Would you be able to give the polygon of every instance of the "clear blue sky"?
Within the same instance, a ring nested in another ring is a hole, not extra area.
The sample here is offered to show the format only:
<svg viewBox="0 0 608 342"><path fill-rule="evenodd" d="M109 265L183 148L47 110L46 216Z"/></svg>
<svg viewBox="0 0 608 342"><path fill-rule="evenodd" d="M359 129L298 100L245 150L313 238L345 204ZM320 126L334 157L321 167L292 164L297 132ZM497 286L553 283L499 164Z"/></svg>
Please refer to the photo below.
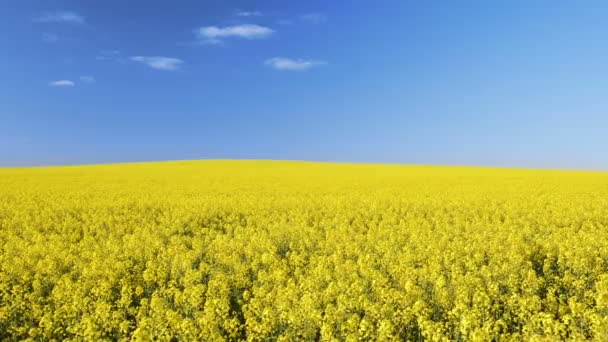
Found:
<svg viewBox="0 0 608 342"><path fill-rule="evenodd" d="M66 164L185 159L284 159L395 163L452 164L595 169L608 169L608 1L247 1L143 1L9 0L0 2L0 166Z"/></svg>

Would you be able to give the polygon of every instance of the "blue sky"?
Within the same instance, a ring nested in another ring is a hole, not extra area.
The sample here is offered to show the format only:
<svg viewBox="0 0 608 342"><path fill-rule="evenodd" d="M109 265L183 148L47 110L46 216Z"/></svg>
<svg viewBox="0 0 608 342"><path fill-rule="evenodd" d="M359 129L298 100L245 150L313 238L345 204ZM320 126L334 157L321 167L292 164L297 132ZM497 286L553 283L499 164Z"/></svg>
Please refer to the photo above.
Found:
<svg viewBox="0 0 608 342"><path fill-rule="evenodd" d="M608 2L507 1L145 1L14 0L0 2L0 166L190 159L284 159L388 163L442 164L595 169L608 169L608 23Z"/></svg>

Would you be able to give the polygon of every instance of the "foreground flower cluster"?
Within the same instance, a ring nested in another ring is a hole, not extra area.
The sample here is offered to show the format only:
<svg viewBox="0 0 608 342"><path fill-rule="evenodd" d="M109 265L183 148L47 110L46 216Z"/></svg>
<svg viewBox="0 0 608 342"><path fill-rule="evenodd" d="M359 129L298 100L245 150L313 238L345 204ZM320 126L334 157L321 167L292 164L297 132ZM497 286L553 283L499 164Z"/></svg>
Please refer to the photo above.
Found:
<svg viewBox="0 0 608 342"><path fill-rule="evenodd" d="M129 340L282 340L383 340L484 341L590 339L608 341L608 173L473 168L360 165L255 161L206 161L97 166L0 170L0 340Z"/></svg>

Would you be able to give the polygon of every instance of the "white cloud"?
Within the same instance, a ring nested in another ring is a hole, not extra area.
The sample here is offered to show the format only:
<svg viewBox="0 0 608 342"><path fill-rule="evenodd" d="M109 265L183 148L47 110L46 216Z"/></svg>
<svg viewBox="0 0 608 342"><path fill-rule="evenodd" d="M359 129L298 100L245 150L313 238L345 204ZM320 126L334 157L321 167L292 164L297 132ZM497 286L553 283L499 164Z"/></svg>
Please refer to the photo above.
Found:
<svg viewBox="0 0 608 342"><path fill-rule="evenodd" d="M304 71L310 69L314 67L321 66L327 64L326 62L322 61L309 60L299 59L294 60L289 58L279 57L275 57L265 61L265 64L272 67L277 70L288 71Z"/></svg>
<svg viewBox="0 0 608 342"><path fill-rule="evenodd" d="M327 17L324 13L316 12L312 12L314 13L309 13L301 15L300 18L305 21L315 24L319 24L327 21Z"/></svg>
<svg viewBox="0 0 608 342"><path fill-rule="evenodd" d="M75 83L73 81L69 80L56 80L58 81L53 81L49 83L49 86L56 87L74 87L75 85Z"/></svg>
<svg viewBox="0 0 608 342"><path fill-rule="evenodd" d="M46 33L42 35L42 41L48 43L54 43L58 41L59 39L59 37L57 35L48 33Z"/></svg>
<svg viewBox="0 0 608 342"><path fill-rule="evenodd" d="M167 57L157 56L150 57L140 56L134 56L129 59L136 62L142 63L154 69L168 71L174 71L179 69L184 62L180 59Z"/></svg>
<svg viewBox="0 0 608 342"><path fill-rule="evenodd" d="M83 83L90 84L95 83L95 78L91 76L81 76L80 79Z"/></svg>
<svg viewBox="0 0 608 342"><path fill-rule="evenodd" d="M260 16L263 14L259 11L240 11L236 13L237 16L246 17Z"/></svg>
<svg viewBox="0 0 608 342"><path fill-rule="evenodd" d="M222 27L210 26L198 28L195 32L198 39L212 43L219 43L221 38L225 38L234 37L248 39L261 39L269 36L275 31L270 28L253 24L243 24L232 26Z"/></svg>
<svg viewBox="0 0 608 342"><path fill-rule="evenodd" d="M39 23L60 23L81 24L85 24L85 19L83 16L71 11L57 11L53 12L46 12L37 17L34 18L33 21Z"/></svg>

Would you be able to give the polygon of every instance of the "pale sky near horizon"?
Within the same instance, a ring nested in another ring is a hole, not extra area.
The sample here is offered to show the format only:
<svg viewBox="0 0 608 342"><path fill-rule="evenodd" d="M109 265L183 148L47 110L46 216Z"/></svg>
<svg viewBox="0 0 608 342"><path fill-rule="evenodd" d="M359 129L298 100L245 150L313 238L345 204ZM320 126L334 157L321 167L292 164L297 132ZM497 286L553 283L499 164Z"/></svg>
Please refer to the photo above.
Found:
<svg viewBox="0 0 608 342"><path fill-rule="evenodd" d="M94 163L190 159L283 159L385 163L477 165L608 170L608 41L608 2L500 1L145 1L10 0L0 3L0 166Z"/></svg>

